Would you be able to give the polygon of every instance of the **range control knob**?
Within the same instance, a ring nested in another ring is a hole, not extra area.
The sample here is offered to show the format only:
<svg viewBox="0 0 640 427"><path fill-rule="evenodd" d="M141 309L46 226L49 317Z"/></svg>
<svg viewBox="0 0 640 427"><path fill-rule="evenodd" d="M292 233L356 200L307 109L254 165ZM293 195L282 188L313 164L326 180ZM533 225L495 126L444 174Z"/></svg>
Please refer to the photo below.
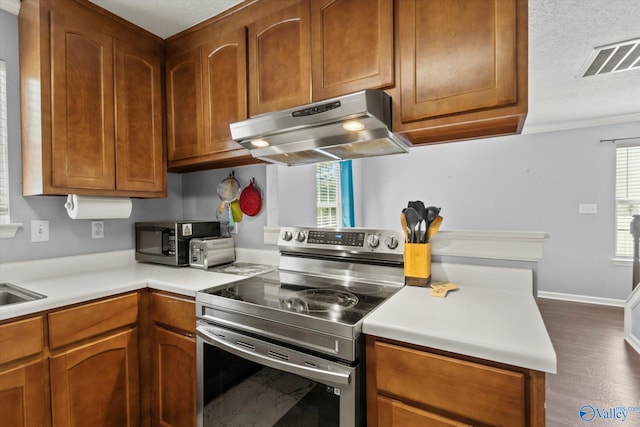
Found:
<svg viewBox="0 0 640 427"><path fill-rule="evenodd" d="M394 249L398 247L398 240L394 235L390 236L385 239L385 243L389 249Z"/></svg>
<svg viewBox="0 0 640 427"><path fill-rule="evenodd" d="M296 241L300 242L304 242L304 241L306 237L304 233L304 232L297 231L294 236Z"/></svg>
<svg viewBox="0 0 640 427"><path fill-rule="evenodd" d="M374 248L378 247L379 243L379 238L377 235L373 235L373 234L368 237L367 242L370 247Z"/></svg>
<svg viewBox="0 0 640 427"><path fill-rule="evenodd" d="M289 241L291 240L293 236L291 232L292 231L284 231L282 235L282 239L285 241Z"/></svg>

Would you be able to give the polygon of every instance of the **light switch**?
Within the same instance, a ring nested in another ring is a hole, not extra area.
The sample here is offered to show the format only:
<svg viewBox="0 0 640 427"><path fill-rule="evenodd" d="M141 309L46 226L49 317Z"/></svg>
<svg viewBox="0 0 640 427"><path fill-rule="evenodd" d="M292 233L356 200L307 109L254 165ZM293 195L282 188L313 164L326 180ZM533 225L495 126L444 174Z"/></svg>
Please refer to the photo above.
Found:
<svg viewBox="0 0 640 427"><path fill-rule="evenodd" d="M597 214L597 204L588 204L584 203L586 204L579 204L579 214Z"/></svg>
<svg viewBox="0 0 640 427"><path fill-rule="evenodd" d="M49 241L49 220L33 220L29 223L31 223L31 242L45 242Z"/></svg>

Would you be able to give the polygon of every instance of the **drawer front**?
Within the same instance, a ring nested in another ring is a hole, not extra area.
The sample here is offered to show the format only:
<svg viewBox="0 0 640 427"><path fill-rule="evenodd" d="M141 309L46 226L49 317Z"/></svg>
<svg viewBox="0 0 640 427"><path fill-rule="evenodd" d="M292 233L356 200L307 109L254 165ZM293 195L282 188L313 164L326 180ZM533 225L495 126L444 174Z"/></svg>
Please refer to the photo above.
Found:
<svg viewBox="0 0 640 427"><path fill-rule="evenodd" d="M35 317L0 325L0 365L20 359L29 356L40 354L43 349L43 316Z"/></svg>
<svg viewBox="0 0 640 427"><path fill-rule="evenodd" d="M402 400L407 400L479 422L494 425L522 426L525 422L525 378L524 374L465 361L381 342L375 342L376 375L377 387L380 393L390 395Z"/></svg>
<svg viewBox="0 0 640 427"><path fill-rule="evenodd" d="M195 304L193 301L169 295L154 292L152 295L152 320L157 323L172 327L181 330L190 334L195 334L196 315L195 310Z"/></svg>
<svg viewBox="0 0 640 427"><path fill-rule="evenodd" d="M379 396L377 397L378 415L378 426L424 427L422 426L437 427L471 427L471 425L455 421L405 404L399 401Z"/></svg>
<svg viewBox="0 0 640 427"><path fill-rule="evenodd" d="M55 312L49 314L49 342L51 350L71 343L102 334L128 325L135 324L138 320L138 307L139 293L132 293Z"/></svg>

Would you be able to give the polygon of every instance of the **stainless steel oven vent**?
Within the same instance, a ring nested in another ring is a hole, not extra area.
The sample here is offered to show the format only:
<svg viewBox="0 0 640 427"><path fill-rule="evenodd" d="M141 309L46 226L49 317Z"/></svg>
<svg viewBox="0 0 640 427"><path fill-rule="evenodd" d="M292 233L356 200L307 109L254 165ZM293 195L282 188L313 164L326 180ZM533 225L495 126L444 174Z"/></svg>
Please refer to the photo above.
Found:
<svg viewBox="0 0 640 427"><path fill-rule="evenodd" d="M579 73L584 77L609 73L627 71L640 68L640 38L629 40L599 47L592 52L583 68L583 72Z"/></svg>
<svg viewBox="0 0 640 427"><path fill-rule="evenodd" d="M391 98L382 90L367 90L290 109L268 113L230 124L232 138L250 151L253 156L264 161L284 165L296 165L383 155L407 153L412 144L401 136L391 132Z"/></svg>

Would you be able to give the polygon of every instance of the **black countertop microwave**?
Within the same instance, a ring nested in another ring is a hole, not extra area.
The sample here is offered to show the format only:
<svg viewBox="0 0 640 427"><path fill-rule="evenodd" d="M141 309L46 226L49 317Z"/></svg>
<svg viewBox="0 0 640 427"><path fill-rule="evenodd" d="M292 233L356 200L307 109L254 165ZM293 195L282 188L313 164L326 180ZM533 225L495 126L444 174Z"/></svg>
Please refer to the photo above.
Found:
<svg viewBox="0 0 640 427"><path fill-rule="evenodd" d="M189 266L189 241L193 238L216 237L221 236L221 230L220 223L216 221L176 221L172 222L135 222L135 259L139 261L178 266Z"/></svg>

